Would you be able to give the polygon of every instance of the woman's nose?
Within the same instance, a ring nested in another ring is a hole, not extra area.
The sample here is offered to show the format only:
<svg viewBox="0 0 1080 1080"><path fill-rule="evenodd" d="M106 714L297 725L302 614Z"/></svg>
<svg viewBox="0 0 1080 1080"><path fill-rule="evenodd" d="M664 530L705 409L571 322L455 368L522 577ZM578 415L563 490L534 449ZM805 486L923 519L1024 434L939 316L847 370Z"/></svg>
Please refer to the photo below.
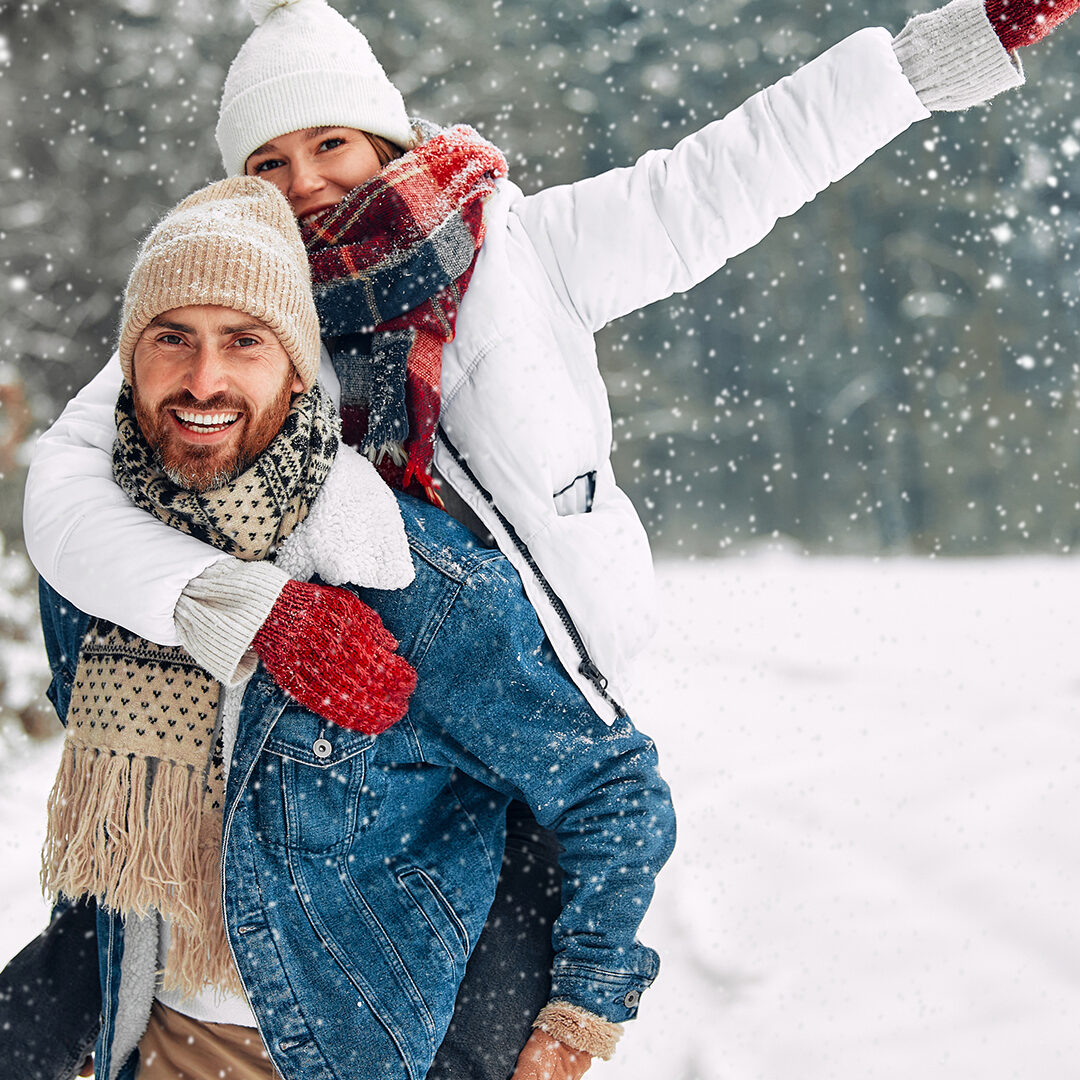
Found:
<svg viewBox="0 0 1080 1080"><path fill-rule="evenodd" d="M305 163L294 163L292 171L288 193L290 197L307 198L325 186L325 181L314 167Z"/></svg>

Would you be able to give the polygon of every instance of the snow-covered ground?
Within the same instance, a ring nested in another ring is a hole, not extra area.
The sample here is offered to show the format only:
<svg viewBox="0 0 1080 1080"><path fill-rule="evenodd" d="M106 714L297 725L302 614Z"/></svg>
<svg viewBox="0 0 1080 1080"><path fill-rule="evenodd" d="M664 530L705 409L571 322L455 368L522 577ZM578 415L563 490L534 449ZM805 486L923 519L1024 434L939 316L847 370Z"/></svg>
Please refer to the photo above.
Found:
<svg viewBox="0 0 1080 1080"><path fill-rule="evenodd" d="M641 936L663 955L663 971L611 1065L596 1067L596 1075L630 1080L973 1080L1073 1080L1080 1068L1080 862L1080 672L1074 659L1080 637L1080 563L1062 559L866 562L775 556L661 566L664 615L655 649L644 665L636 719L658 740L679 811L679 842ZM44 917L36 895L36 860L56 747L15 747L0 762L0 959L11 955Z"/></svg>

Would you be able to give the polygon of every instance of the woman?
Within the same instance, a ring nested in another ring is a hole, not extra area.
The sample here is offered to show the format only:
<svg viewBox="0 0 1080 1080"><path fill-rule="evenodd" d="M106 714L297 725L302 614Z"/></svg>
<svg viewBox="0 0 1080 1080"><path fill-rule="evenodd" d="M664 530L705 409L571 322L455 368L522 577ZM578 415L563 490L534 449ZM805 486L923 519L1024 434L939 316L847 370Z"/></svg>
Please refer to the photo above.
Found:
<svg viewBox="0 0 1080 1080"><path fill-rule="evenodd" d="M965 108L1023 80L1005 49L1030 44L1077 8L1074 0L1043 11L1034 0L961 0L914 20L894 39L884 30L862 31L668 152L649 153L631 168L526 197L508 180L499 153L468 131L415 127L361 35L320 0L251 3L257 25L226 79L217 134L227 172L256 174L281 187L302 223L326 342L324 378L339 389L346 431L401 486L417 485L432 500L452 495L514 562L560 660L602 717L622 712L618 680L649 635L651 567L644 532L608 463L610 421L591 334L613 318L691 285L764 236L777 218L791 212L934 108ZM31 555L44 577L79 606L164 643L181 642L214 673L226 676L265 619L274 619L275 594L249 605L215 603L247 570L131 514L98 464L109 450L119 373L107 367L40 442L28 483L26 536ZM81 580L78 552L82 546L119 545L125 554L125 581ZM196 613L209 605L217 614L211 636ZM185 568L168 582L157 577L161 564Z"/></svg>

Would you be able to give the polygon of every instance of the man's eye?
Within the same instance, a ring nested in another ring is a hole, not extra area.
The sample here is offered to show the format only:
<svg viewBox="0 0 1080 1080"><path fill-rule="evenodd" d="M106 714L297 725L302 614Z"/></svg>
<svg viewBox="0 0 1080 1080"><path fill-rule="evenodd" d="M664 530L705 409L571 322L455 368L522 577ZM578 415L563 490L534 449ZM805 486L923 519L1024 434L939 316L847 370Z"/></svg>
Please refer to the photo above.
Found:
<svg viewBox="0 0 1080 1080"><path fill-rule="evenodd" d="M249 336L242 336L235 340L235 345L242 347L251 347L259 344L259 339Z"/></svg>
<svg viewBox="0 0 1080 1080"><path fill-rule="evenodd" d="M158 341L165 344L172 345L179 345L183 344L183 339L178 334L172 333L166 333L159 336Z"/></svg>

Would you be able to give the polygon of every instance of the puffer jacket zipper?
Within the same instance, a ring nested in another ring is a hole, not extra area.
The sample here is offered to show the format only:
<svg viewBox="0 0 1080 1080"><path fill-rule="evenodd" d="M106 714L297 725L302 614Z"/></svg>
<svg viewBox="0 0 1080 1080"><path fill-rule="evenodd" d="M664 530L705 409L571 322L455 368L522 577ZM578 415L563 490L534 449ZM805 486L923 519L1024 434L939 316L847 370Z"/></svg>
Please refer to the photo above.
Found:
<svg viewBox="0 0 1080 1080"><path fill-rule="evenodd" d="M463 457L447 436L441 424L438 430L438 438L469 481L484 500L539 583L549 604L570 638L579 658L578 672L590 682L597 692L613 709L620 719L626 718L629 714L607 691L608 681L592 660L584 643L565 606L544 575L528 548L508 519L502 514L491 495L479 481Z"/></svg>

